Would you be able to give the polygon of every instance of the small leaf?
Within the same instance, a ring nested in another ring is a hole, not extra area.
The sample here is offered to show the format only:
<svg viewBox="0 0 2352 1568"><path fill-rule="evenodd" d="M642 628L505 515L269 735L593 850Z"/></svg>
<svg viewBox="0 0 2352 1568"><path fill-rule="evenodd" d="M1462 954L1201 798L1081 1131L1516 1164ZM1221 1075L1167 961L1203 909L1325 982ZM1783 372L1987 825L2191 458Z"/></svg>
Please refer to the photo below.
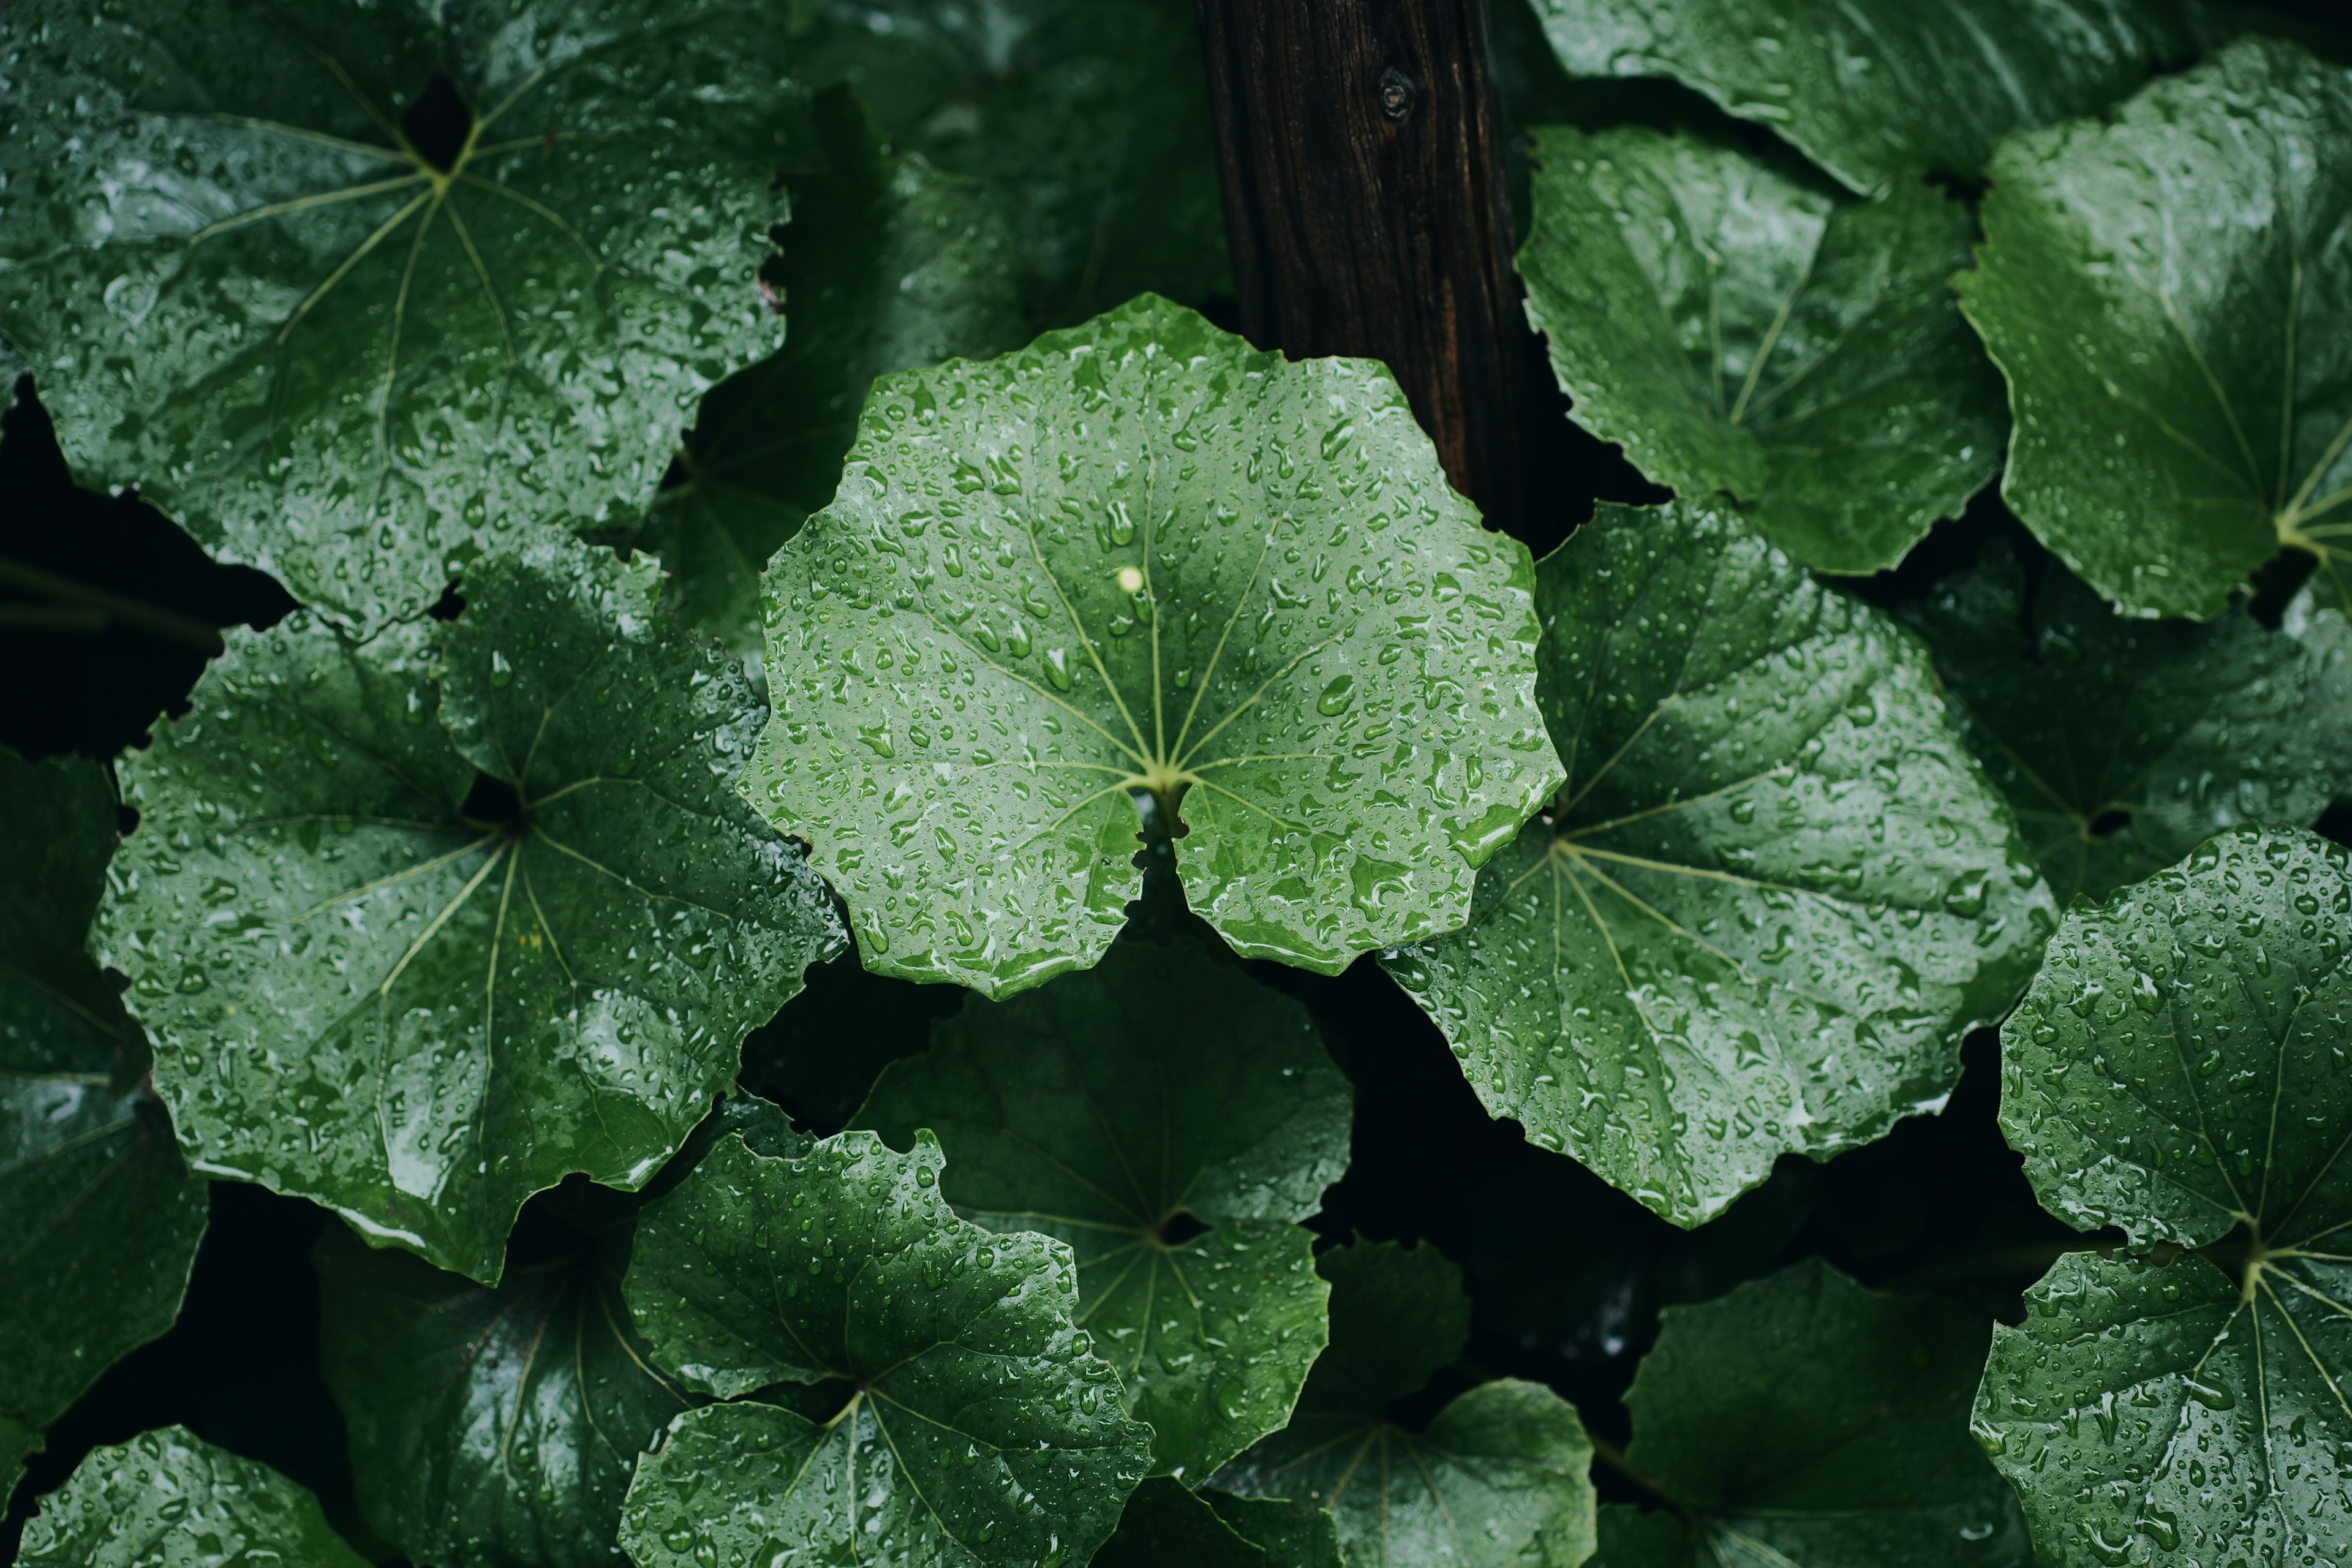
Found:
<svg viewBox="0 0 2352 1568"><path fill-rule="evenodd" d="M813 860L846 899L867 966L1001 994L1097 962L1138 893L1136 791L1182 805L1177 866L1191 904L1239 952L1336 973L1359 952L1459 925L1475 871L1558 781L1557 765L1533 702L1531 571L1523 545L1480 530L1385 369L1355 360L1286 363L1149 296L1005 358L883 378L869 400L838 499L778 553L768 575L769 678L777 710L747 787L762 812L814 845Z"/></svg>
<svg viewBox="0 0 2352 1568"><path fill-rule="evenodd" d="M26 1526L18 1562L29 1568L163 1568L188 1564L269 1564L290 1568L365 1568L366 1561L332 1531L313 1494L265 1466L203 1442L181 1426L142 1434L119 1447L94 1448Z"/></svg>
<svg viewBox="0 0 2352 1568"><path fill-rule="evenodd" d="M1352 1089L1321 1048L1303 1007L1208 957L1189 938L1165 947L1122 942L1094 969L1001 1005L977 1000L935 1027L931 1052L888 1067L856 1121L899 1146L928 1128L948 1154L945 1194L960 1213L994 1229L1040 1231L1070 1244L1077 1263L1082 1321L1124 1379L1129 1413L1152 1426L1155 1469L1197 1480L1286 1422L1325 1338L1326 1284L1314 1271L1310 1233L1298 1226L1347 1167Z"/></svg>
<svg viewBox="0 0 2352 1568"><path fill-rule="evenodd" d="M1893 567L1938 517L1952 515L1995 473L2005 429L2000 381L1945 286L1948 274L1967 263L1972 230L1967 210L1919 179L1903 180L1872 201L1840 200L1780 175L1738 150L1633 125L1590 135L1560 126L1537 132L1533 228L1516 262L1529 289L1528 310L1580 424L1622 447L1646 477L1694 500L1728 490L1769 539L1813 567L1860 574Z"/></svg>
<svg viewBox="0 0 2352 1568"><path fill-rule="evenodd" d="M1088 1568L1276 1568L1267 1552L1233 1529L1210 1504L1173 1479L1162 1476L1147 1479L1129 1499L1117 1531L1094 1556Z"/></svg>

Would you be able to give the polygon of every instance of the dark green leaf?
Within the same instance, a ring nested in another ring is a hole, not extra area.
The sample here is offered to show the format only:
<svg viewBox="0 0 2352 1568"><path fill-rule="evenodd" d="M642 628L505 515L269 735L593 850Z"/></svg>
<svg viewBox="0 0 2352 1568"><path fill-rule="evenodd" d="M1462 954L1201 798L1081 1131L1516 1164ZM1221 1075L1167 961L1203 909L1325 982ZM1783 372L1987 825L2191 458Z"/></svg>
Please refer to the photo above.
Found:
<svg viewBox="0 0 2352 1568"><path fill-rule="evenodd" d="M1923 649L1880 612L1824 589L1728 510L1683 501L1654 511L1609 507L1539 569L1538 599L1547 631L1540 697L1570 776L1554 808L1482 872L1471 926L1384 960L1443 1028L1489 1111L1520 1120L1533 1142L1565 1152L1679 1226L1716 1215L1789 1150L1822 1155L1877 1138L1898 1118L1933 1108L1958 1079L1958 1044L1969 1029L2002 1015L2027 981L2055 917L2006 808L1951 726Z"/></svg>
<svg viewBox="0 0 2352 1568"><path fill-rule="evenodd" d="M1314 1272L1310 1234L1299 1226L1348 1163L1352 1089L1322 1049L1304 1008L1182 940L1165 947L1122 942L1094 969L1001 1005L976 999L935 1027L931 1052L888 1068L856 1121L905 1147L921 1127L937 1134L949 1159L944 1193L959 1212L994 1229L1039 1231L1069 1243L1077 1260L1082 1322L1122 1374L1130 1413L1152 1426L1155 1469L1197 1480L1285 1423L1325 1339L1326 1283ZM1207 1227L1188 1238L1170 1226L1187 1215Z"/></svg>
<svg viewBox="0 0 2352 1568"><path fill-rule="evenodd" d="M1174 1479L1164 1476L1147 1479L1129 1499L1117 1531L1094 1555L1090 1568L1268 1568L1269 1553L1232 1529L1211 1505Z"/></svg>
<svg viewBox="0 0 2352 1568"><path fill-rule="evenodd" d="M2352 1552L2352 1508L2339 1481L2352 1428L2344 1398L2352 1373L2352 1166L2340 1160L2352 1129L2346 1076L2352 1017L2352 858L2344 847L2294 829L2242 829L2212 838L2180 865L2121 891L2106 908L2082 902L2070 910L2028 995L2003 1027L2003 1127L2044 1207L2079 1226L2119 1226L2138 1247L2159 1241L2206 1250L2172 1258L2072 1255L2028 1295L2024 1327L1997 1329L1975 1415L1981 1437L2019 1492L2048 1568L2179 1561L2275 1563L2336 1560Z"/></svg>
<svg viewBox="0 0 2352 1568"><path fill-rule="evenodd" d="M201 1441L184 1427L173 1426L137 1436L121 1447L94 1448L26 1527L18 1563L31 1568L365 1568L365 1561L331 1530L313 1495L268 1468Z"/></svg>
<svg viewBox="0 0 2352 1568"><path fill-rule="evenodd" d="M102 14L58 0L26 0L0 17L0 55L15 85L0 132L0 325L53 382L46 398L78 477L91 486L136 485L219 556L269 570L302 601L371 626L429 605L466 563L541 521L578 526L629 521L647 503L702 391L779 342L754 278L784 204L768 186L797 146L784 33L770 7L733 0L594 1L542 11L492 2L320 0L291 14L217 0L173 6L144 0Z"/></svg>
<svg viewBox="0 0 2352 1568"><path fill-rule="evenodd" d="M1902 180L1873 201L1841 200L1795 183L1733 148L1632 125L1591 135L1561 126L1537 132L1533 227L1516 262L1529 289L1528 310L1580 424L1622 447L1647 477L1693 500L1728 490L1769 539L1814 567L1848 574L1895 565L1939 516L1953 515L1995 472L2006 426L2000 379L1958 311L1945 279L1968 260L1972 227L1966 209L1918 179Z"/></svg>
<svg viewBox="0 0 2352 1568"><path fill-rule="evenodd" d="M1234 1531L1265 1551L1266 1568L1343 1568L1337 1528L1331 1514L1318 1510L1302 1513L1294 1510L1286 1500L1244 1498L1208 1489L1199 1494Z"/></svg>
<svg viewBox="0 0 2352 1568"><path fill-rule="evenodd" d="M194 692L194 711L121 765L126 795L145 816L115 865L115 896L100 919L101 956L132 975L131 1005L157 1038L157 1081L198 1168L318 1198L370 1233L488 1283L498 1278L507 1232L523 1198L575 1171L625 1188L649 1177L731 1078L742 1037L797 989L802 970L842 941L822 889L799 855L735 797L732 779L765 712L731 660L653 613L656 575L558 536L468 574L469 607L455 625L400 624L362 643L304 616L232 644ZM429 637L443 643L438 715L425 650Z"/></svg>
<svg viewBox="0 0 2352 1568"><path fill-rule="evenodd" d="M2152 81L2108 120L2077 121L2009 141L1995 158L1977 270L1958 276L1964 309L2008 377L2016 429L2002 493L2018 516L2095 588L2133 615L2213 616L2250 570L2289 545L2318 553L2326 601L2352 612L2352 380L2347 377L2342 302L2352 290L2352 253L2337 238L2352 214L2352 74L2283 42L2246 38L2199 70Z"/></svg>
<svg viewBox="0 0 2352 1568"><path fill-rule="evenodd" d="M1001 994L1098 961L1140 889L1133 792L1183 802L1177 864L1190 903L1240 952L1336 973L1360 951L1449 930L1465 918L1475 868L1513 833L1559 777L1534 702L1532 572L1523 545L1479 529L1385 368L1358 360L1282 361L1149 296L1080 329L1045 336L1013 356L883 379L869 401L839 498L779 552L768 574L769 678L777 710L754 770L752 799L786 830L814 842L813 860L846 899L868 967Z"/></svg>

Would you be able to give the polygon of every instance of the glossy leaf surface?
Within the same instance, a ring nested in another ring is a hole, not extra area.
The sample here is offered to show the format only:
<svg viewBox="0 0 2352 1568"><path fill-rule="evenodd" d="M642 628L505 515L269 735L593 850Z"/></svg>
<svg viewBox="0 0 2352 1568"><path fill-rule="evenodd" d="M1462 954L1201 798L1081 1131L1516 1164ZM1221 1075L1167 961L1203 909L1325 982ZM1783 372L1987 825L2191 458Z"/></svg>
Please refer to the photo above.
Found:
<svg viewBox="0 0 2352 1568"><path fill-rule="evenodd" d="M2002 491L2012 510L2092 586L2132 615L2213 616L2252 569L2289 545L2317 552L2325 602L2352 608L2352 340L2343 329L2352 257L2336 237L2352 216L2352 73L2273 39L2246 38L2197 70L2152 81L2106 121L2079 121L2014 139L1995 158L1977 270L1958 277L1965 310L2008 377L2016 427Z"/></svg>
<svg viewBox="0 0 2352 1568"><path fill-rule="evenodd" d="M17 1561L30 1568L365 1568L366 1561L332 1531L312 1494L263 1465L204 1442L180 1426L141 1434L120 1447L94 1448L26 1526Z"/></svg>
<svg viewBox="0 0 2352 1568"><path fill-rule="evenodd" d="M369 627L430 605L465 563L536 524L627 521L648 501L703 389L780 341L754 277L784 205L767 186L796 157L784 37L766 7L720 0L522 8L480 0L449 5L328 0L284 15L224 1L93 9L40 0L0 20L0 59L16 88L0 141L0 325L52 381L47 404L79 479L94 486L137 486L219 556L267 569L304 602Z"/></svg>
<svg viewBox="0 0 2352 1568"><path fill-rule="evenodd" d="M1078 1266L1081 1323L1121 1373L1131 1414L1154 1428L1154 1468L1195 1481L1285 1423L1326 1337L1327 1283L1315 1272L1307 1218L1347 1166L1352 1091L1317 1038L1304 1008L1182 940L1164 947L1123 941L1095 968L1000 1005L976 1000L934 1027L931 1051L887 1068L856 1121L907 1147L919 1127L936 1134L948 1158L944 1193L960 1213L996 1230L1036 1230L1070 1244ZM1183 1238L1182 1216L1199 1222L1201 1233Z"/></svg>
<svg viewBox="0 0 2352 1568"><path fill-rule="evenodd" d="M2242 1556L2255 1563L2326 1560L2352 1552L2352 1513L2336 1478L2352 1429L2341 1395L2352 1371L2352 1173L2339 1158L2352 1129L2343 1071L2352 1012L2352 865L2344 847L2293 829L2242 829L2211 839L2179 866L2066 915L2042 972L2003 1030L2002 1125L2044 1207L2080 1226L2120 1226L2138 1248L2158 1240L2205 1250L2171 1258L2067 1257L2028 1297L2025 1326L1997 1329L1975 1415L1981 1438L2019 1493L2049 1568Z"/></svg>
<svg viewBox="0 0 2352 1568"><path fill-rule="evenodd" d="M1645 512L1609 507L1539 569L1538 598L1546 629L1541 700L1570 775L1554 807L1483 870L1470 927L1384 959L1446 1035L1489 1112L1520 1120L1532 1142L1567 1152L1677 1225L1711 1218L1790 1149L1818 1155L1869 1142L1902 1116L1933 1107L1958 1079L1960 1038L2006 1009L2030 976L2054 915L2006 809L1948 720L1924 651L1879 611L1826 590L1728 510L1684 502Z"/></svg>
<svg viewBox="0 0 2352 1568"><path fill-rule="evenodd" d="M132 975L131 1005L157 1040L157 1085L197 1166L317 1198L386 1241L487 1282L498 1278L506 1234L523 1198L574 1171L625 1187L650 1176L732 1076L741 1038L797 990L801 971L842 941L822 889L799 855L737 799L732 782L765 711L732 661L654 613L655 575L561 537L468 574L469 606L457 622L403 624L362 643L301 616L261 635L238 637L194 692L194 710L121 767L142 825L118 858L99 940L102 960ZM428 673L427 642L440 643L439 689Z"/></svg>
<svg viewBox="0 0 2352 1568"><path fill-rule="evenodd" d="M1386 370L1362 361L1283 362L1162 300L1148 297L1005 358L883 379L869 400L838 498L775 556L766 586L771 690L777 709L748 785L761 811L814 846L813 861L847 900L868 967L1000 994L1097 962L1139 890L1134 791L1182 802L1177 864L1190 904L1240 952L1335 973L1360 951L1449 929L1465 917L1474 874L1559 777L1534 702L1532 574L1523 545L1480 529Z"/></svg>
<svg viewBox="0 0 2352 1568"><path fill-rule="evenodd" d="M1945 279L1968 261L1972 228L1966 208L1914 177L1867 201L1843 200L1790 179L1733 147L1631 125L1591 134L1559 126L1537 133L1533 227L1516 261L1529 290L1528 311L1580 425L1622 447L1645 476L1694 501L1727 490L1769 539L1811 566L1859 574L1894 566L1938 517L1951 515L1994 474L2006 428L2000 378L1958 310Z"/></svg>
<svg viewBox="0 0 2352 1568"><path fill-rule="evenodd" d="M956 1217L939 1194L940 1150L928 1138L899 1156L869 1133L846 1132L798 1159L766 1159L725 1138L676 1191L643 1210L625 1294L658 1364L689 1384L729 1398L774 1383L850 1384L850 1399L822 1425L778 1405L751 1401L710 1405L677 1418L666 1446L640 1468L624 1512L622 1543L641 1568L737 1568L798 1552L823 1563L871 1560L945 1565L1082 1562L1114 1529L1126 1498L1147 1470L1149 1432L1121 1413L1117 1375L1074 1322L1077 1289L1069 1249L1039 1235L998 1235Z"/></svg>

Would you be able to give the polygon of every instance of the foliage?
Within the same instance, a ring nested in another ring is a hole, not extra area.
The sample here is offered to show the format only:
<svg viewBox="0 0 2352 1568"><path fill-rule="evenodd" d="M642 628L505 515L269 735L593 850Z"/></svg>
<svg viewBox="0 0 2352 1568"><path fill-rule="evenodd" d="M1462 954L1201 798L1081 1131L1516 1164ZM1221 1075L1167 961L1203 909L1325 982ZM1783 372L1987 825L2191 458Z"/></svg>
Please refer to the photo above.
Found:
<svg viewBox="0 0 2352 1568"><path fill-rule="evenodd" d="M264 1466L204 1442L180 1426L139 1435L121 1447L94 1449L26 1532L19 1561L35 1568L230 1568L247 1563L282 1563L287 1568L358 1568L365 1562L331 1529L313 1496Z"/></svg>

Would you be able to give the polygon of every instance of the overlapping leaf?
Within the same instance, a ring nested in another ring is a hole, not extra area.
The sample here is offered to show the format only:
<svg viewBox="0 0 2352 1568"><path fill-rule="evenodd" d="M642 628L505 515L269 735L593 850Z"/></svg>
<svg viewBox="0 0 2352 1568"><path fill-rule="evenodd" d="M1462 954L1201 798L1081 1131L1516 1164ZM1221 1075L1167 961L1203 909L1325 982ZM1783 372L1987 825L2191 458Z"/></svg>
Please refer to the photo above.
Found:
<svg viewBox="0 0 2352 1568"><path fill-rule="evenodd" d="M1077 1260L1081 1321L1122 1375L1130 1413L1153 1427L1154 1468L1196 1481L1286 1422L1326 1337L1327 1283L1316 1274L1305 1219L1347 1165L1352 1090L1324 1052L1302 1007L1210 958L1189 938L1165 947L1122 942L1094 969L999 1005L978 1000L935 1027L932 1051L887 1068L857 1120L900 1147L929 1128L948 1154L945 1194L961 1214L994 1229L1039 1231L1069 1243Z"/></svg>
<svg viewBox="0 0 2352 1568"><path fill-rule="evenodd" d="M2352 1363L2352 1169L2340 1157L2352 1134L2345 1062L2352 1039L2352 864L2344 847L2294 829L2241 829L2213 838L2178 867L2066 915L2041 974L2003 1030L2002 1125L2044 1207L2080 1226L2120 1226L2139 1248L2158 1241L2200 1250L2178 1257L2070 1255L2028 1297L2025 1326L1997 1329L1975 1415L1980 1436L2019 1492L2042 1562L2053 1568L2179 1561L2326 1562L2352 1552L2352 1511L2339 1480L2352 1430L2344 1398Z"/></svg>
<svg viewBox="0 0 2352 1568"><path fill-rule="evenodd" d="M384 1240L488 1282L498 1279L506 1234L523 1198L574 1170L626 1187L650 1176L730 1079L742 1037L797 989L802 970L842 941L821 887L797 853L735 797L732 782L765 711L730 660L653 614L656 576L556 535L525 554L486 563L466 578L470 605L455 624L402 624L362 643L305 616L233 644L194 693L194 710L122 765L125 795L144 816L116 865L98 938L102 959L133 976L131 1005L156 1038L156 1082L197 1167L318 1198ZM437 696L425 653L442 644Z"/></svg>
<svg viewBox="0 0 2352 1568"><path fill-rule="evenodd" d="M642 1466L627 1497L621 1541L640 1568L750 1568L778 1557L961 1564L1081 1563L1113 1531L1125 1500L1147 1469L1149 1432L1121 1413L1117 1375L1072 1321L1077 1289L1069 1249L1039 1235L998 1235L956 1217L939 1194L941 1152L929 1138L899 1156L869 1133L846 1132L801 1159L765 1159L724 1138L679 1188L643 1211L625 1294L659 1364L690 1384L729 1399L772 1383L830 1384L848 1399L822 1425L782 1405L752 1400L710 1405L678 1417L664 1447Z"/></svg>
<svg viewBox="0 0 2352 1568"><path fill-rule="evenodd" d="M1532 575L1523 545L1480 530L1385 369L1359 361L1284 362L1150 297L1003 359L883 379L869 400L838 499L778 553L768 574L769 670L776 713L747 785L762 812L814 846L813 861L845 897L869 967L1002 994L1097 961L1139 889L1133 793L1181 805L1177 866L1191 904L1240 952L1334 973L1362 950L1449 930L1465 917L1474 873L1559 780L1534 699Z"/></svg>
<svg viewBox="0 0 2352 1568"><path fill-rule="evenodd" d="M1162 1476L1147 1479L1129 1499L1117 1530L1091 1559L1090 1568L1272 1568L1266 1551L1234 1530L1211 1505L1173 1479Z"/></svg>
<svg viewBox="0 0 2352 1568"><path fill-rule="evenodd" d="M1622 447L1646 476L1692 500L1727 490L1772 542L1819 569L1861 574L1893 566L1939 516L1952 515L1994 473L2004 432L2000 381L1946 287L1948 274L1967 263L1972 227L1966 209L1918 179L1902 180L1871 201L1843 200L1800 184L1731 147L1630 125L1591 135L1561 126L1537 132L1533 226L1516 263L1529 289L1528 310L1580 424Z"/></svg>
<svg viewBox="0 0 2352 1568"><path fill-rule="evenodd" d="M1591 1448L1574 1409L1541 1385L1510 1379L1483 1384L1454 1398L1419 1433L1393 1423L1386 1407L1456 1357L1466 1336L1468 1312L1457 1268L1433 1249L1361 1243L1325 1253L1318 1267L1332 1283L1330 1346L1318 1362L1291 1424L1219 1472L1217 1486L1245 1497L1286 1500L1295 1514L1329 1513L1349 1568L1504 1568L1530 1563L1572 1568L1591 1555L1594 1542L1594 1493L1588 1473Z"/></svg>
<svg viewBox="0 0 2352 1568"><path fill-rule="evenodd" d="M365 1568L366 1561L332 1531L312 1494L267 1467L202 1441L181 1426L144 1433L119 1447L94 1448L26 1525L17 1561L30 1568L230 1568L264 1563L290 1568Z"/></svg>
<svg viewBox="0 0 2352 1568"><path fill-rule="evenodd" d="M90 485L135 485L221 557L266 568L304 602L371 626L431 604L461 565L535 524L628 521L648 502L702 391L779 342L754 277L784 205L769 185L797 154L784 32L768 7L729 0L676 0L651 7L606 0L551 9L327 0L284 14L217 0L189 5L142 2L103 13L54 0L28 0L0 17L0 66L14 84L0 131L0 324L52 382L48 402L77 476Z"/></svg>
<svg viewBox="0 0 2352 1568"><path fill-rule="evenodd" d="M2250 570L2288 546L2316 553L2327 602L2352 612L2352 340L2343 330L2352 258L2337 237L2352 215L2352 74L2290 45L2259 37L2241 40L2201 68L2153 81L2106 120L2072 122L2007 142L1994 161L1977 270L1958 277L1965 310L2008 377L2016 430L2002 493L2018 516L2092 585L2132 615L2213 616Z"/></svg>
<svg viewBox="0 0 2352 1568"><path fill-rule="evenodd" d="M1790 1149L1820 1154L1867 1142L1951 1089L1966 1030L2002 1014L2029 977L2054 916L2004 805L1947 719L1924 650L1877 610L1824 590L1729 510L1684 501L1654 511L1609 508L1542 565L1538 594L1546 630L1541 700L1570 774L1554 807L1483 870L1469 927L1383 959L1445 1033L1484 1103L1682 1226L1715 1215Z"/></svg>

